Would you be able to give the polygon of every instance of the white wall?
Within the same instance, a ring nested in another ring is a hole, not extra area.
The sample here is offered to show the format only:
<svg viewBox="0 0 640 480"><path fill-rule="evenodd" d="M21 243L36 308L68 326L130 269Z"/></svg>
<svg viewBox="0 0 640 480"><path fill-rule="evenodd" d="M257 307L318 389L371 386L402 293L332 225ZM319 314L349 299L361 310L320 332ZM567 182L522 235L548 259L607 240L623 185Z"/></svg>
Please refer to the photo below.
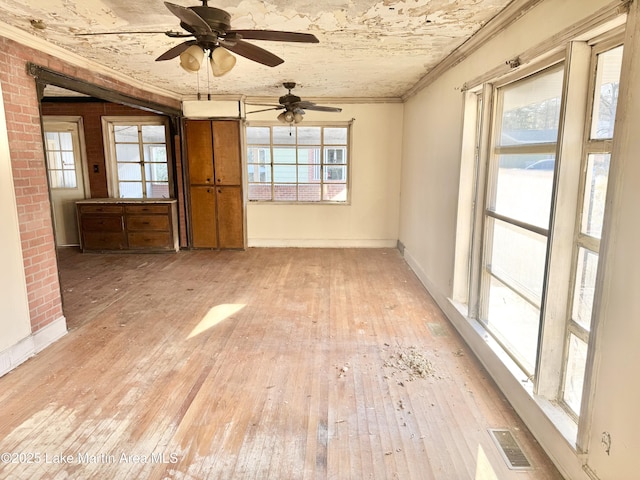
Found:
<svg viewBox="0 0 640 480"><path fill-rule="evenodd" d="M636 43L630 70L631 80L618 103L625 106L619 117L625 123L616 127L616 146L608 208L609 217L603 242L604 286L599 313L600 327L597 333L595 388L588 419L591 423L586 454L580 456L547 419L532 397L509 372L478 332L448 300L452 295L461 140L463 95L460 89L464 84L503 64L507 60L543 43L559 32L613 3L607 0L544 0L528 13L407 101L405 105L401 196L400 240L406 247L405 256L418 275L471 346L537 438L568 479L628 480L640 478L636 459L640 446L640 412L640 387L635 369L640 362L640 255L637 248L640 229L637 212L640 205L640 139L637 132L640 127L640 98L632 92L640 89L639 34L636 28L633 36L627 39L627 51L631 41ZM603 432L610 432L612 443L610 455L605 453L600 441ZM639 6L635 1L630 9L635 13ZM590 470L593 476L589 478L584 469Z"/></svg>
<svg viewBox="0 0 640 480"><path fill-rule="evenodd" d="M0 244L0 375L23 359L14 356L22 356L19 350L9 349L31 334L26 283L24 269L15 194L12 178L10 153L8 143L4 105L2 98L2 90L0 87L0 223L1 227Z"/></svg>
<svg viewBox="0 0 640 480"><path fill-rule="evenodd" d="M325 113L307 111L302 124L314 121L325 122L354 120L352 126L350 203L346 205L317 205L249 203L247 207L247 230L249 246L344 247L395 247L398 239L400 191L400 175L402 139L403 105L399 103L383 104L340 104L342 113ZM247 121L274 120L278 112L267 112L248 115Z"/></svg>

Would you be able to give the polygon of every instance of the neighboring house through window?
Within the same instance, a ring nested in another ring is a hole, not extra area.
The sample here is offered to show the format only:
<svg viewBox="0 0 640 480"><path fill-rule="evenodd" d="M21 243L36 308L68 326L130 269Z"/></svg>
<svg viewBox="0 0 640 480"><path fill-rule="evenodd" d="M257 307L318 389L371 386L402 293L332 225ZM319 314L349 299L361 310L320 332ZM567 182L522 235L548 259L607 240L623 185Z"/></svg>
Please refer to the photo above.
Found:
<svg viewBox="0 0 640 480"><path fill-rule="evenodd" d="M349 143L349 124L325 126L317 125L293 126L258 125L247 125L247 162L248 196L249 201L346 203L348 199Z"/></svg>

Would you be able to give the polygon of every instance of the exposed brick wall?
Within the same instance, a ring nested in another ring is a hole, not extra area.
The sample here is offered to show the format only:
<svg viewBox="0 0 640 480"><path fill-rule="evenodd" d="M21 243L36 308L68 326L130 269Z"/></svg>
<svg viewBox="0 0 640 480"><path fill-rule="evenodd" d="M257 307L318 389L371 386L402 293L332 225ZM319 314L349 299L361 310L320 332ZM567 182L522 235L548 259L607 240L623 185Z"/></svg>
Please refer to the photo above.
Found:
<svg viewBox="0 0 640 480"><path fill-rule="evenodd" d="M31 62L61 73L119 91L132 96L178 108L179 101L141 91L125 84L68 64L63 61L24 46L0 36L0 81L2 85L4 106L6 114L8 135L26 277L32 332L37 331L62 316L62 308L47 180L40 122L40 115L35 80L27 74L26 63Z"/></svg>

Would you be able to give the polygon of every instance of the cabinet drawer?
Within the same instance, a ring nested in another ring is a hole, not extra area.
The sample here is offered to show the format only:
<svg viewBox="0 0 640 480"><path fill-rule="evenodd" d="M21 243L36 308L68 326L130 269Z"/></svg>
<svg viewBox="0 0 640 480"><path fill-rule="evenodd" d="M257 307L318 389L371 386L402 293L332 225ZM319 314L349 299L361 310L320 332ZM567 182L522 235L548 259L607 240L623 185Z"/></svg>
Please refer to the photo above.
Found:
<svg viewBox="0 0 640 480"><path fill-rule="evenodd" d="M118 233L100 232L88 232L86 231L82 233L82 240L83 238L82 246L83 250L121 250L126 248L126 239L123 232Z"/></svg>
<svg viewBox="0 0 640 480"><path fill-rule="evenodd" d="M123 231L122 216L81 216L81 227L83 232L119 232Z"/></svg>
<svg viewBox="0 0 640 480"><path fill-rule="evenodd" d="M169 217L165 215L130 215L126 217L127 230L130 231L134 230L139 231L169 231Z"/></svg>
<svg viewBox="0 0 640 480"><path fill-rule="evenodd" d="M92 205L79 205L79 211L81 214L86 213L95 213L118 214L122 214L124 208L120 205L110 205L94 204Z"/></svg>
<svg viewBox="0 0 640 480"><path fill-rule="evenodd" d="M125 210L127 214L162 214L167 215L169 211L167 205L148 205L142 204L140 205L126 205Z"/></svg>
<svg viewBox="0 0 640 480"><path fill-rule="evenodd" d="M156 248L167 249L172 249L173 247L171 234L168 232L128 232L128 240L129 248L134 249Z"/></svg>

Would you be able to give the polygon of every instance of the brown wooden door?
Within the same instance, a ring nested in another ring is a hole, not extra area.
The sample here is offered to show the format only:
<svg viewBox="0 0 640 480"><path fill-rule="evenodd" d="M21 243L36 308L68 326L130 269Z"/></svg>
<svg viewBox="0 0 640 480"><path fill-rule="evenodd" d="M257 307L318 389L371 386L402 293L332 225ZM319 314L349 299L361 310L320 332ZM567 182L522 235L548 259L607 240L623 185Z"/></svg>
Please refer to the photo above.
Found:
<svg viewBox="0 0 640 480"><path fill-rule="evenodd" d="M239 127L239 122L235 121L213 121L213 155L215 166L215 181L216 185L241 185L240 135Z"/></svg>
<svg viewBox="0 0 640 480"><path fill-rule="evenodd" d="M193 248L218 248L218 241L216 215L216 198L215 187L209 186L192 186L190 187L191 209L191 222L192 244Z"/></svg>
<svg viewBox="0 0 640 480"><path fill-rule="evenodd" d="M213 145L212 142L211 121L186 120L185 126L187 153L187 158L189 169L189 181L190 185L210 185L214 183Z"/></svg>
<svg viewBox="0 0 640 480"><path fill-rule="evenodd" d="M219 244L219 248L244 248L244 232L243 211L242 190L240 186L216 186L217 194L217 201Z"/></svg>

